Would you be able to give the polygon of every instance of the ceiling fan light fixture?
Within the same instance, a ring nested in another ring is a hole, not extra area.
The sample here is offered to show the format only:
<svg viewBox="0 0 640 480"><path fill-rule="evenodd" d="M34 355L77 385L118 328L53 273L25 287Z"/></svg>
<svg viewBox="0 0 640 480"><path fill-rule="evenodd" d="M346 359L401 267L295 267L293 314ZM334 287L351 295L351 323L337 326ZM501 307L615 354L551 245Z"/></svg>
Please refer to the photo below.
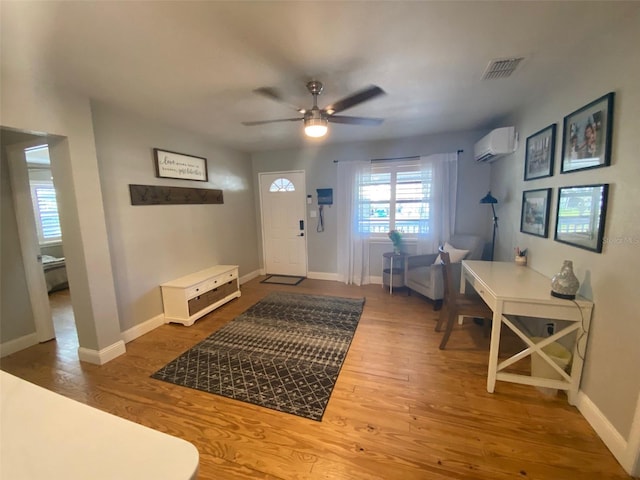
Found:
<svg viewBox="0 0 640 480"><path fill-rule="evenodd" d="M328 123L327 119L323 118L307 118L304 122L305 125L304 130L307 136L316 138L322 137L327 134L328 128Z"/></svg>
<svg viewBox="0 0 640 480"><path fill-rule="evenodd" d="M305 136L316 138L324 137L328 132L328 121L342 124L355 125L376 126L382 123L384 119L338 115L334 115L385 93L380 87L373 85L345 97L323 109L319 108L317 103L318 97L323 92L323 84L319 81L309 81L306 88L313 97L313 106L309 109L301 108L287 103L276 89L272 87L265 87L257 88L254 92L272 100L287 104L291 108L304 116L302 117L255 121L243 121L242 125L251 126L273 123L303 120Z"/></svg>

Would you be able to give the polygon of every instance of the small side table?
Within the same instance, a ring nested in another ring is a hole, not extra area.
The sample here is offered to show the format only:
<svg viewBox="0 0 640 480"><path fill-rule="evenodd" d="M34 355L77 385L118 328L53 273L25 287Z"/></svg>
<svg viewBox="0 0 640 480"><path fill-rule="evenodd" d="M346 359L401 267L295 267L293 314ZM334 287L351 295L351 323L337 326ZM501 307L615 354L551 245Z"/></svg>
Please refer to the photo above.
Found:
<svg viewBox="0 0 640 480"><path fill-rule="evenodd" d="M408 254L402 253L387 252L383 254L383 263L387 263L386 260L388 260L389 267L387 268L383 264L383 289L388 285L390 296L393 292L393 287L405 287L404 274L404 261ZM393 266L395 262L396 267Z"/></svg>

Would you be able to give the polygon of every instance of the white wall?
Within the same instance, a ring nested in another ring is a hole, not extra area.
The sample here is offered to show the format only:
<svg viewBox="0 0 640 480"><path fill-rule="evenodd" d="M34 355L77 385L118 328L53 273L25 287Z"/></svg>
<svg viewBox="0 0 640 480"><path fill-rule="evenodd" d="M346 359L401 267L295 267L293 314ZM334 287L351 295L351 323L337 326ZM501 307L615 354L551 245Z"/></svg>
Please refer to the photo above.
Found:
<svg viewBox="0 0 640 480"><path fill-rule="evenodd" d="M310 144L307 148L281 151L260 152L252 155L254 186L258 193L257 173L293 170L306 170L307 194L313 194L313 204L307 208L308 263L309 272L324 274L329 278L337 273L337 235L336 210L341 207L336 204L337 168L334 160L342 161L426 155L464 150L459 159L456 231L460 233L474 233L484 235L490 242L491 211L478 202L486 194L489 186L490 168L487 164L477 165L473 159L473 145L486 131L470 131L373 142L332 145L319 145ZM309 218L309 210L318 211L316 188L334 188L334 205L325 209L325 231L321 233L316 232L317 218ZM371 276L382 276L382 253L391 249L391 241L372 245L370 256ZM257 199L255 208L259 213L259 204ZM339 124L329 128L342 128ZM258 230L260 220L258 215Z"/></svg>
<svg viewBox="0 0 640 480"><path fill-rule="evenodd" d="M159 284L217 264L238 264L241 276L259 270L257 249L258 237L256 226L251 163L248 155L219 148L209 143L206 138L181 131L169 126L156 124L131 114L94 102L92 106L93 120L108 234L114 274L121 330L125 331L164 312ZM223 190L224 205L169 205L131 206L129 184L163 185ZM153 147L207 158L209 181L205 182L160 178L155 178Z"/></svg>
<svg viewBox="0 0 640 480"><path fill-rule="evenodd" d="M581 389L620 436L612 435L621 444L639 434L631 429L640 390L640 317L636 303L638 271L640 267L640 164L638 156L640 149L640 65L637 48L640 43L640 19L637 15L621 23L615 31L594 35L593 42L586 51L582 48L570 61L574 66L572 76L559 79L553 95L532 100L529 106L513 118L522 140L517 153L493 163L491 181L493 193L500 201L500 240L498 244L498 259L511 260L515 245L528 248L530 266L550 277L558 271L565 258L573 261L576 274L582 283L580 293L595 302ZM610 167L559 175L563 117L610 91L616 92L615 104L612 163ZM554 235L558 186L609 183L610 187L603 252L599 254L555 242ZM555 122L559 124L554 177L524 182L524 140L530 135ZM549 239L544 239L519 233L522 190L553 187L553 196Z"/></svg>
<svg viewBox="0 0 640 480"><path fill-rule="evenodd" d="M69 282L74 292L73 305L80 346L86 352L99 352L121 343L110 259L98 172L89 102L84 96L50 85L36 78L3 68L1 80L1 96L2 126L21 131L45 134L50 144L51 161L59 196L61 223L67 249L67 267Z"/></svg>

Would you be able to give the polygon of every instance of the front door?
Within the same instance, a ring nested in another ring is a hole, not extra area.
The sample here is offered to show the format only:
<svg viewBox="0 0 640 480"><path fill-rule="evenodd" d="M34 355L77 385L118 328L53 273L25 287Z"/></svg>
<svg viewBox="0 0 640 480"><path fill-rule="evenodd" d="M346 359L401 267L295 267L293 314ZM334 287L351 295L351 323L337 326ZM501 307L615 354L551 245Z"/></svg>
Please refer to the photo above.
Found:
<svg viewBox="0 0 640 480"><path fill-rule="evenodd" d="M259 173L264 261L267 274L274 274L300 276L306 277L307 272L305 171L288 171L290 172Z"/></svg>

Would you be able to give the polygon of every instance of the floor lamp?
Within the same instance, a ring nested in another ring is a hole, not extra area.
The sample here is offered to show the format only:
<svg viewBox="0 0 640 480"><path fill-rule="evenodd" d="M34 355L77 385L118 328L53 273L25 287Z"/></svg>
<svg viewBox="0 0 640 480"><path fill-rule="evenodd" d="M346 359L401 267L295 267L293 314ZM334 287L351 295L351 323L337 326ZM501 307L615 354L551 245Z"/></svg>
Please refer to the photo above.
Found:
<svg viewBox="0 0 640 480"><path fill-rule="evenodd" d="M481 199L480 202L482 204L491 204L493 215L493 234L492 239L491 250L490 261L494 261L494 253L496 233L497 228L498 224L497 225L498 218L496 214L494 205L498 203L498 200L492 196L490 190L486 196Z"/></svg>

